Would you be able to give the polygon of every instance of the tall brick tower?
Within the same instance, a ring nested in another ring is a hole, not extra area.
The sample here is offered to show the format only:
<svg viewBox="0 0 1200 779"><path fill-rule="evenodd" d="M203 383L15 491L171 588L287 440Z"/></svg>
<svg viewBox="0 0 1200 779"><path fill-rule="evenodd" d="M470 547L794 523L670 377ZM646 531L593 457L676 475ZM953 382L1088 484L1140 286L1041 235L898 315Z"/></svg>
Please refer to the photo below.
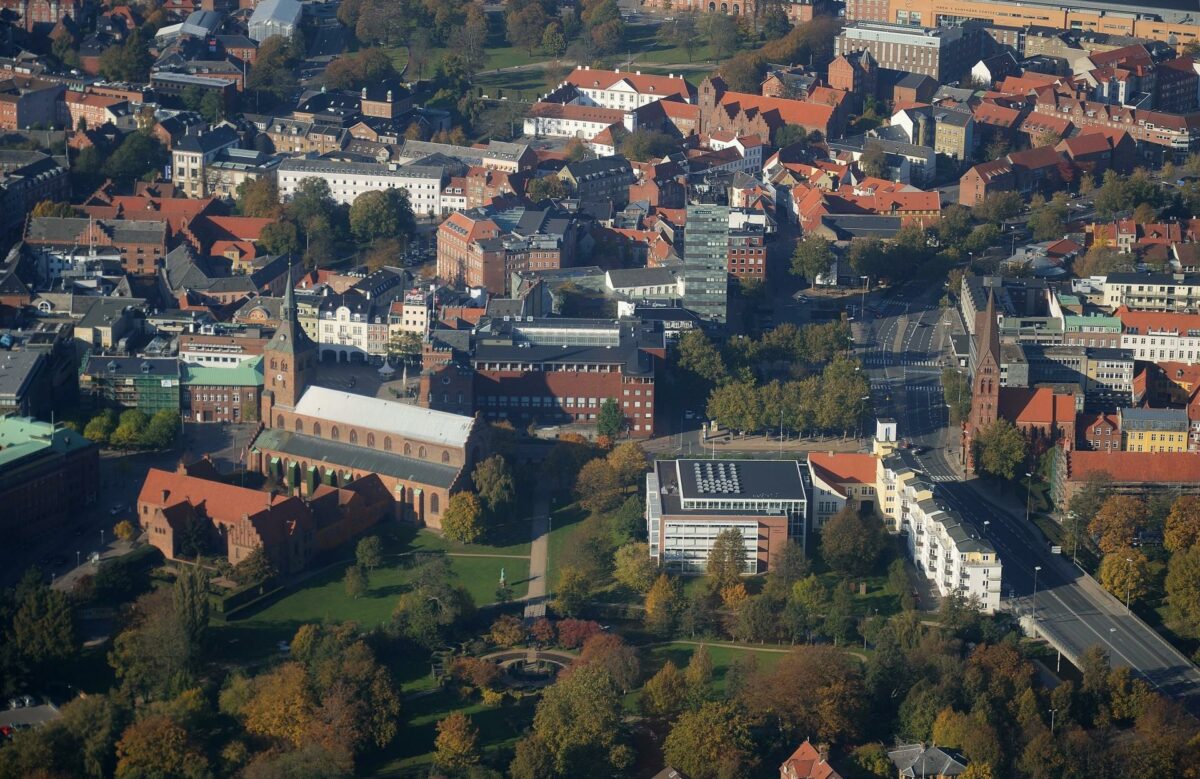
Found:
<svg viewBox="0 0 1200 779"><path fill-rule="evenodd" d="M962 454L967 470L974 470L972 447L974 437L982 430L986 429L998 419L998 405L1000 385L1000 345L996 316L994 291L989 290L986 310L976 329L976 360L973 373L973 382L970 415L964 428Z"/></svg>

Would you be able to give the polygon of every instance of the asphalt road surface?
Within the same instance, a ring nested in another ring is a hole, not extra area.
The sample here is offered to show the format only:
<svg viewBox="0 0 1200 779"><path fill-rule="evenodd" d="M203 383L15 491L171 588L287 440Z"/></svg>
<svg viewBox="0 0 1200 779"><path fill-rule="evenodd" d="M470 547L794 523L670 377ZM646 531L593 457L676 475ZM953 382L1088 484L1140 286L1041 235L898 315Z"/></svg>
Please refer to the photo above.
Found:
<svg viewBox="0 0 1200 779"><path fill-rule="evenodd" d="M897 419L899 437L912 443L929 477L935 482L939 499L971 521L997 549L1003 563L1002 606L1023 617L1036 619L1038 631L1076 655L1097 644L1107 649L1113 664L1133 667L1161 692L1181 698L1193 712L1200 712L1200 673L1187 659L1064 556L1051 554L1046 539L1019 509L1022 495L1008 495L1000 499L978 480L962 481L958 435L947 429L947 411L940 387L941 364L946 361L954 312L942 313L935 306L943 290L912 282L890 298L868 302L868 315L855 323L860 356L871 383L873 401L879 415Z"/></svg>

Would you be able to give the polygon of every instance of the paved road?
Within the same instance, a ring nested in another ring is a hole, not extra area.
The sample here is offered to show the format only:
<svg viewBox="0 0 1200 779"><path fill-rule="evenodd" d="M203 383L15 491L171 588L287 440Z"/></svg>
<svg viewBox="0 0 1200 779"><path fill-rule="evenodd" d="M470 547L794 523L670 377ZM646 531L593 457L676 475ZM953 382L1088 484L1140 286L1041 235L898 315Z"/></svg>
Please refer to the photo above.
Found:
<svg viewBox="0 0 1200 779"><path fill-rule="evenodd" d="M543 616L549 587L547 580L549 548L549 513L550 509L549 490L546 485L539 483L535 490L533 505L533 518L531 524L531 543L528 590L525 598L527 617Z"/></svg>
<svg viewBox="0 0 1200 779"><path fill-rule="evenodd" d="M1036 623L1037 630L1076 656L1095 644L1106 648L1114 664L1135 668L1161 692L1182 698L1192 711L1200 711L1200 671L1094 581L1061 555L1052 555L1043 534L1025 519L1024 494L999 494L976 479L962 481L958 434L948 429L945 402L941 394L938 362L951 332L961 329L961 322L935 308L941 290L913 284L890 300L868 304L881 314L855 323L856 338L871 384L876 409L898 420L900 437L925 450L918 458L937 487L939 498L973 522L997 549L1003 562L1003 606Z"/></svg>

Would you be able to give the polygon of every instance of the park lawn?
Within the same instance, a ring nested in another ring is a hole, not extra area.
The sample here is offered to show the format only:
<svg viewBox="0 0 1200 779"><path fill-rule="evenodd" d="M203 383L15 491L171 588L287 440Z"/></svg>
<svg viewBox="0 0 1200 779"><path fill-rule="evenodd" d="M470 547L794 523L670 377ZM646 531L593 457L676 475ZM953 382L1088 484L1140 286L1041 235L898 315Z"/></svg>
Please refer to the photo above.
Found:
<svg viewBox="0 0 1200 779"><path fill-rule="evenodd" d="M398 564L399 558L388 557L385 565L370 573L368 593L357 600L345 595L343 577L350 562L336 563L304 582L301 588L287 594L246 619L214 620L214 642L220 654L236 660L260 660L277 651L278 641L290 641L299 627L308 623L335 623L353 621L367 629L388 622L398 598L405 591L412 569ZM458 583L464 586L478 605L494 602L500 567L504 568L515 598L523 597L528 591L529 559L520 557L466 557L452 556L449 563Z"/></svg>
<svg viewBox="0 0 1200 779"><path fill-rule="evenodd" d="M573 537L581 528L581 523L589 516L588 512L575 503L570 503L553 509L551 513L551 531L549 535L548 546L547 574L548 580L552 585L557 583L558 563L571 543Z"/></svg>
<svg viewBox="0 0 1200 779"><path fill-rule="evenodd" d="M447 688L427 695L406 699L403 704L403 715L406 721L394 744L379 756L379 764L363 766L371 776L392 777L416 775L412 769L432 764L437 722L456 711L465 714L479 730L479 745L486 761L500 751L511 751L532 722L537 697L527 697L517 701L508 701L498 708L489 708L473 700L463 701L454 690Z"/></svg>
<svg viewBox="0 0 1200 779"><path fill-rule="evenodd" d="M855 586L851 597L853 612L856 616L880 615L887 616L900 612L900 594L889 589L886 575L870 575L848 578ZM828 592L832 593L834 587L841 586L846 579L841 573L827 572L817 576ZM864 582L867 586L867 594L860 594L857 587Z"/></svg>
<svg viewBox="0 0 1200 779"><path fill-rule="evenodd" d="M760 669L771 669L788 653L784 651L757 648L750 646L738 646L708 643L707 647L713 668L712 689L718 698L724 698L726 691L726 675L734 660L751 655L756 657ZM681 642L674 642L650 647L642 655L643 676L647 679L654 675L669 660L682 670L686 667L698 645ZM641 693L639 688L627 694L622 702L628 712L638 712L638 703Z"/></svg>
<svg viewBox="0 0 1200 779"><path fill-rule="evenodd" d="M406 552L444 552L454 554L496 555L529 558L531 544L530 540L531 524L528 518L521 518L496 528L490 533L487 541L470 544L464 544L446 538L440 534L423 528L414 532L401 528L398 532L404 534L393 537L404 546L395 551Z"/></svg>

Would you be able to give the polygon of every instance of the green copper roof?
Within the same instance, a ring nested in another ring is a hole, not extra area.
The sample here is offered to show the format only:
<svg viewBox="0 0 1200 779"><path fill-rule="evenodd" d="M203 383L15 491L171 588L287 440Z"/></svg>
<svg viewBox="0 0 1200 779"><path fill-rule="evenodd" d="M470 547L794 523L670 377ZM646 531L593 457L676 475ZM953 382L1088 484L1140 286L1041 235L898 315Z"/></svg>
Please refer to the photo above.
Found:
<svg viewBox="0 0 1200 779"><path fill-rule="evenodd" d="M52 424L28 417L5 416L0 418L0 467L8 465L26 457L51 450L61 454L95 445L70 429L62 428L55 430Z"/></svg>
<svg viewBox="0 0 1200 779"><path fill-rule="evenodd" d="M241 361L235 367L225 368L183 364L183 382L185 386L263 386L262 356Z"/></svg>

